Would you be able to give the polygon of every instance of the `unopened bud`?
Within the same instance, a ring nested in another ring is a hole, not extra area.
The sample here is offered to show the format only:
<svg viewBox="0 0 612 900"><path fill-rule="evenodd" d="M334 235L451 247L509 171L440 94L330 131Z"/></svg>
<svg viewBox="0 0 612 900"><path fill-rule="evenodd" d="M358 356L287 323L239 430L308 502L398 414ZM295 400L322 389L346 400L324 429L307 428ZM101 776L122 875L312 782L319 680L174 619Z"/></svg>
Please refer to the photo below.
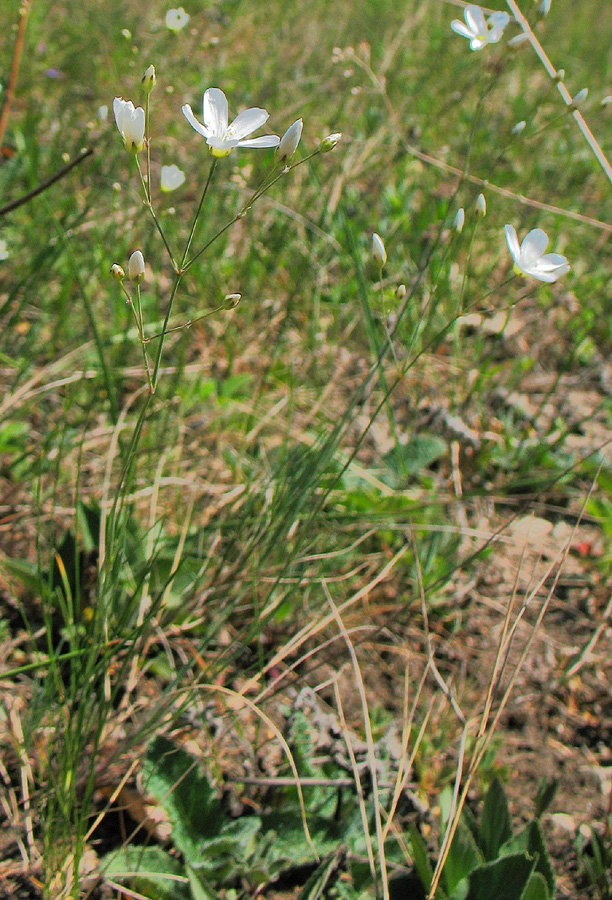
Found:
<svg viewBox="0 0 612 900"><path fill-rule="evenodd" d="M241 293L230 293L225 296L222 304L222 308L226 310L231 310L235 308L239 305L241 298Z"/></svg>
<svg viewBox="0 0 612 900"><path fill-rule="evenodd" d="M522 133L526 126L526 120L522 120L516 123L511 130L513 134L517 135Z"/></svg>
<svg viewBox="0 0 612 900"><path fill-rule="evenodd" d="M372 258L381 270L383 268L387 260L386 250L383 242L381 238L377 233L373 233L372 238Z"/></svg>
<svg viewBox="0 0 612 900"><path fill-rule="evenodd" d="M453 223L453 227L457 233L461 233L463 229L465 220L465 213L463 208L459 208L454 218Z"/></svg>
<svg viewBox="0 0 612 900"><path fill-rule="evenodd" d="M562 67L556 71L556 72L554 77L556 82L559 83L563 81L565 77L565 71Z"/></svg>
<svg viewBox="0 0 612 900"><path fill-rule="evenodd" d="M156 74L154 65L149 65L147 69L146 69L142 78L142 82L144 89L148 94L155 87L156 81Z"/></svg>
<svg viewBox="0 0 612 900"><path fill-rule="evenodd" d="M475 205L475 212L477 216L482 217L486 216L486 201L483 193L480 193L477 198Z"/></svg>
<svg viewBox="0 0 612 900"><path fill-rule="evenodd" d="M339 141L342 139L342 133L332 133L325 138L320 142L319 147L320 152L326 153L334 149Z"/></svg>
<svg viewBox="0 0 612 900"><path fill-rule="evenodd" d="M282 137L276 152L278 161L289 160L295 153L300 140L303 128L303 121L301 117L293 123L286 131Z"/></svg>
<svg viewBox="0 0 612 900"><path fill-rule="evenodd" d="M513 37L508 41L507 46L511 48L516 48L520 46L529 40L529 34L525 32L521 32Z"/></svg>
<svg viewBox="0 0 612 900"><path fill-rule="evenodd" d="M113 264L110 270L111 277L115 280L121 282L125 277L125 272L123 268L118 264Z"/></svg>
<svg viewBox="0 0 612 900"><path fill-rule="evenodd" d="M128 275L131 281L139 285L143 280L145 276L145 263L143 255L140 250L136 250L131 254L128 264Z"/></svg>
<svg viewBox="0 0 612 900"><path fill-rule="evenodd" d="M407 293L406 285L402 283L397 286L395 293L396 299L400 301L404 299Z"/></svg>
<svg viewBox="0 0 612 900"><path fill-rule="evenodd" d="M551 5L551 0L541 0L538 10L539 14L544 17L549 13Z"/></svg>
<svg viewBox="0 0 612 900"><path fill-rule="evenodd" d="M612 103L612 95L609 94L602 98L600 102L602 107L605 107Z"/></svg>
<svg viewBox="0 0 612 900"><path fill-rule="evenodd" d="M588 88L583 88L573 97L571 103L569 107L570 110L576 110L586 99L588 95Z"/></svg>

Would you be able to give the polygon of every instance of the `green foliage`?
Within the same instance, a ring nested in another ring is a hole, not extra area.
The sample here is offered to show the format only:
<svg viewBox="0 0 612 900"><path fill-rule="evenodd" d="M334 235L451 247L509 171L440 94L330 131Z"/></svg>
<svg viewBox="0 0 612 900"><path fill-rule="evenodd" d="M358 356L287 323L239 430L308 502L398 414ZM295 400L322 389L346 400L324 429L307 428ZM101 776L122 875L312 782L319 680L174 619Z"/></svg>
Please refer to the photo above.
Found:
<svg viewBox="0 0 612 900"><path fill-rule="evenodd" d="M594 827L590 827L588 836L580 830L576 838L576 846L581 870L588 885L592 887L599 900L610 900L612 896L612 816L608 816L606 829L602 832Z"/></svg>
<svg viewBox="0 0 612 900"><path fill-rule="evenodd" d="M507 798L501 781L494 779L487 790L479 824L474 820L467 808L462 812L442 870L441 887L435 896L449 900L548 900L554 899L555 880L538 818L546 807L546 801L555 794L551 787L542 787L534 818L519 832L513 833ZM419 832L413 826L410 831L410 845L414 866L426 890L430 887L433 874L426 847ZM442 826L446 826L449 805L448 796L440 803L444 810Z"/></svg>

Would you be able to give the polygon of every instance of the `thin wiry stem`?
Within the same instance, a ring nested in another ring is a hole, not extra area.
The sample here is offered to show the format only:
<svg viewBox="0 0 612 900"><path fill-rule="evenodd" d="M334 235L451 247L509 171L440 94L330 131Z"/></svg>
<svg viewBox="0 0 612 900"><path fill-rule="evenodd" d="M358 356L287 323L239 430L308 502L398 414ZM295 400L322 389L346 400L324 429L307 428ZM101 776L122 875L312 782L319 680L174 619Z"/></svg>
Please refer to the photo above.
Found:
<svg viewBox="0 0 612 900"><path fill-rule="evenodd" d="M30 10L31 4L30 0L24 0L19 10L20 20L13 58L9 82L6 90L4 103L0 117L0 146L2 141L8 122L9 114L14 96L20 61L22 53L28 16Z"/></svg>
<svg viewBox="0 0 612 900"><path fill-rule="evenodd" d="M536 37L527 20L514 0L506 0L515 18L522 28L535 52L550 78L557 83L557 88L572 115L596 158L611 183L612 181L612 167L581 113L576 109L572 109L572 98L564 83L560 80L556 69L553 65Z"/></svg>

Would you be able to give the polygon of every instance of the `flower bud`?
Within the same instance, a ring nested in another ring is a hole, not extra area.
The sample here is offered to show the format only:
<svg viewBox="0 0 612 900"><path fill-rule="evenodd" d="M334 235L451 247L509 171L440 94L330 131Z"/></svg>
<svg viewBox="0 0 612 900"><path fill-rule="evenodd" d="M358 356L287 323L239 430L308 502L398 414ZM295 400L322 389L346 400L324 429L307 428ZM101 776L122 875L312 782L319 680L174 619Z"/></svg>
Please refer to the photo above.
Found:
<svg viewBox="0 0 612 900"><path fill-rule="evenodd" d="M235 308L239 305L241 298L241 293L230 293L225 296L221 305L223 309L227 310L231 310Z"/></svg>
<svg viewBox="0 0 612 900"><path fill-rule="evenodd" d="M520 46L529 40L529 34L526 32L520 32L508 41L507 46L511 48L515 48Z"/></svg>
<svg viewBox="0 0 612 900"><path fill-rule="evenodd" d="M111 277L115 280L121 282L125 277L125 272L123 268L118 264L113 264L110 270Z"/></svg>
<svg viewBox="0 0 612 900"><path fill-rule="evenodd" d="M145 276L145 263L143 255L140 250L136 250L131 254L128 264L128 275L131 281L139 285L143 280Z"/></svg>
<svg viewBox="0 0 612 900"><path fill-rule="evenodd" d="M160 185L162 192L169 192L174 190L181 186L185 181L185 176L178 166L174 164L167 166L162 165L161 172Z"/></svg>
<svg viewBox="0 0 612 900"><path fill-rule="evenodd" d="M554 78L555 82L559 83L563 81L565 77L565 69L561 68L556 71Z"/></svg>
<svg viewBox="0 0 612 900"><path fill-rule="evenodd" d="M322 140L319 145L319 151L325 153L330 151L334 149L339 141L342 139L342 133L332 133Z"/></svg>
<svg viewBox="0 0 612 900"><path fill-rule="evenodd" d="M539 5L538 10L540 16L545 17L549 13L551 5L551 0L541 0Z"/></svg>
<svg viewBox="0 0 612 900"><path fill-rule="evenodd" d="M146 93L150 93L156 84L156 74L154 65L149 65L145 71L142 78L142 82L144 89Z"/></svg>
<svg viewBox="0 0 612 900"><path fill-rule="evenodd" d="M465 213L463 208L459 208L454 218L453 223L453 227L456 232L460 234L463 229L465 220Z"/></svg>
<svg viewBox="0 0 612 900"><path fill-rule="evenodd" d="M486 216L486 203L485 198L483 193L480 193L477 198L475 205L475 212L477 216L482 217Z"/></svg>
<svg viewBox="0 0 612 900"><path fill-rule="evenodd" d="M116 123L123 139L124 145L128 152L136 153L141 151L144 147L145 117L144 109L141 107L135 107L131 101L126 101L121 98L116 97L113 102L113 107Z"/></svg>
<svg viewBox="0 0 612 900"><path fill-rule="evenodd" d="M387 261L387 256L384 244L381 238L377 233L373 233L372 238L372 258L379 268L382 269Z"/></svg>
<svg viewBox="0 0 612 900"><path fill-rule="evenodd" d="M569 107L570 110L576 110L586 99L588 95L588 88L583 88L573 97L571 103Z"/></svg>
<svg viewBox="0 0 612 900"><path fill-rule="evenodd" d="M276 152L276 156L279 161L290 160L295 153L300 140L303 128L303 121L301 117L293 123L286 131L282 137Z"/></svg>
<svg viewBox="0 0 612 900"><path fill-rule="evenodd" d="M406 297L407 291L405 284L402 283L397 286L395 293L396 299L399 301L403 300Z"/></svg>
<svg viewBox="0 0 612 900"><path fill-rule="evenodd" d="M526 120L521 120L515 124L511 130L512 134L518 135L522 133L526 126Z"/></svg>
<svg viewBox="0 0 612 900"><path fill-rule="evenodd" d="M612 103L612 95L608 94L608 95L604 96L600 102L602 107L605 107Z"/></svg>

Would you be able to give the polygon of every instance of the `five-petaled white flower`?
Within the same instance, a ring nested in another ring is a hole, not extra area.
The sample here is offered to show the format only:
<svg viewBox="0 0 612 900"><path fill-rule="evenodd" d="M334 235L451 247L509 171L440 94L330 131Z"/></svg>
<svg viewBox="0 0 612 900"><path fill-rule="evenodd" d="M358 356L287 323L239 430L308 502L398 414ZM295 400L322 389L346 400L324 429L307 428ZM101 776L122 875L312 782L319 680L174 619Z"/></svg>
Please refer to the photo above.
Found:
<svg viewBox="0 0 612 900"><path fill-rule="evenodd" d="M176 164L173 164L168 166L162 165L161 172L160 184L162 192L169 192L174 190L181 186L185 181L185 176L183 172Z"/></svg>
<svg viewBox="0 0 612 900"><path fill-rule="evenodd" d="M529 275L539 280L550 283L554 282L570 270L570 266L565 256L557 253L545 253L548 242L548 236L542 229L537 228L530 231L519 246L517 233L513 225L506 225L505 230L507 242L514 261L514 268L517 274Z"/></svg>
<svg viewBox="0 0 612 900"><path fill-rule="evenodd" d="M505 12L493 12L486 21L483 9L476 5L468 5L464 11L465 24L460 20L456 19L451 22L451 27L456 33L469 39L471 50L478 50L490 43L496 43L501 39L504 29L510 20L510 16Z"/></svg>
<svg viewBox="0 0 612 900"><path fill-rule="evenodd" d="M165 23L167 28L173 32L177 32L183 29L187 24L190 19L189 14L181 7L168 10L165 17Z"/></svg>
<svg viewBox="0 0 612 900"><path fill-rule="evenodd" d="M138 152L143 149L144 144L145 122L145 116L144 109L140 107L135 108L132 101L126 101L121 98L116 97L113 102L113 109L117 126L122 136L125 148L130 152Z"/></svg>
<svg viewBox="0 0 612 900"><path fill-rule="evenodd" d="M280 141L278 135L266 135L255 138L245 139L253 132L265 124L269 117L266 110L259 108L251 108L243 111L228 126L228 103L225 94L219 88L210 88L205 91L203 99L203 125L196 118L189 104L183 105L182 112L195 130L204 137L213 156L222 157L228 155L234 147L255 148L266 148L277 147Z"/></svg>

